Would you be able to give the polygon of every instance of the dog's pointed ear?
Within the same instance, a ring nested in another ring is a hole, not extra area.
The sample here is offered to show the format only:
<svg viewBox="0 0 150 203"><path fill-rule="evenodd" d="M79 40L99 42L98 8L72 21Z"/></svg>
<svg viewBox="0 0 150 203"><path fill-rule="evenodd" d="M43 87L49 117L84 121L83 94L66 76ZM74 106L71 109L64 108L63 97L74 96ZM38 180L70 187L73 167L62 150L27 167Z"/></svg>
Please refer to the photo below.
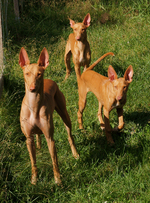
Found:
<svg viewBox="0 0 150 203"><path fill-rule="evenodd" d="M133 74L133 69L132 65L130 65L125 72L124 76L125 80L129 82L130 84L132 82Z"/></svg>
<svg viewBox="0 0 150 203"><path fill-rule="evenodd" d="M84 25L86 25L86 27L89 27L90 25L91 18L89 12L85 17L83 21Z"/></svg>
<svg viewBox="0 0 150 203"><path fill-rule="evenodd" d="M31 64L30 63L30 59L29 61L28 55L24 47L22 47L19 54L19 64L21 67L23 69L25 65Z"/></svg>
<svg viewBox="0 0 150 203"><path fill-rule="evenodd" d="M38 63L39 66L43 66L44 71L45 70L49 64L49 56L46 48L44 48L41 52L40 56L37 63Z"/></svg>
<svg viewBox="0 0 150 203"><path fill-rule="evenodd" d="M74 21L70 19L69 18L70 22L70 26L72 29L75 24L75 21Z"/></svg>
<svg viewBox="0 0 150 203"><path fill-rule="evenodd" d="M112 81L118 78L118 77L115 71L111 65L110 65L108 69L108 77L110 81Z"/></svg>

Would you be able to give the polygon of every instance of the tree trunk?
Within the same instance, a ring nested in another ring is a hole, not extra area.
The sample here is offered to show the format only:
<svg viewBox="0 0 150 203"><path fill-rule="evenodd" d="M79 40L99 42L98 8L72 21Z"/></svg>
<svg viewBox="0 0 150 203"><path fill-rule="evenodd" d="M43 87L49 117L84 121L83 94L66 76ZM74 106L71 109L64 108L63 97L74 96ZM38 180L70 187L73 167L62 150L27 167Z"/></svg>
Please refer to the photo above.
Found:
<svg viewBox="0 0 150 203"><path fill-rule="evenodd" d="M19 12L19 7L18 0L13 0L14 3L14 7L15 19L18 20L20 19Z"/></svg>
<svg viewBox="0 0 150 203"><path fill-rule="evenodd" d="M3 48L2 33L2 28L1 13L1 4L0 7L0 96L1 98L3 87Z"/></svg>

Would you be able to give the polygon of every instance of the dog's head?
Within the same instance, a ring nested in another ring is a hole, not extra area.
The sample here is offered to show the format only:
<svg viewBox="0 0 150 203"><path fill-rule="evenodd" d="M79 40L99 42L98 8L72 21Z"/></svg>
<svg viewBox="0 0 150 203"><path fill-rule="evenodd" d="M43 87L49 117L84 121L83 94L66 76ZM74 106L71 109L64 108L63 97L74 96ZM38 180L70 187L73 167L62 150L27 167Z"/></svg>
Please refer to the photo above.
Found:
<svg viewBox="0 0 150 203"><path fill-rule="evenodd" d="M31 92L36 92L38 91L40 86L42 85L43 87L43 77L44 71L49 64L49 56L47 51L45 47L41 52L40 56L37 63L30 64L30 59L29 61L28 55L25 49L25 48L22 47L20 51L19 58L19 64L23 70L25 83L25 87Z"/></svg>
<svg viewBox="0 0 150 203"><path fill-rule="evenodd" d="M85 17L82 23L75 23L75 21L74 21L70 19L69 18L70 22L70 25L74 32L75 38L77 41L83 41L84 39L85 37L86 39L86 30L90 25L91 18L89 12Z"/></svg>
<svg viewBox="0 0 150 203"><path fill-rule="evenodd" d="M116 73L112 66L109 66L108 71L108 77L110 81L113 85L113 90L115 97L116 101L119 103L125 103L126 101L126 93L128 89L129 84L132 82L133 73L133 69L131 65L127 68L127 69L124 74L124 77L120 78L118 78Z"/></svg>

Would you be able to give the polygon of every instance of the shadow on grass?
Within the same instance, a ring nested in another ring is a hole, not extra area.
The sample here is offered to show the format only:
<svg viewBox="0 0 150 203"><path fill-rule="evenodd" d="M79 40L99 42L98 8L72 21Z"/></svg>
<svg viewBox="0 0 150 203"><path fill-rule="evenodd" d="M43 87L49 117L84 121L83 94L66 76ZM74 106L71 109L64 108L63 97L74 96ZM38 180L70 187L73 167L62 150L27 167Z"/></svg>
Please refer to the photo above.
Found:
<svg viewBox="0 0 150 203"><path fill-rule="evenodd" d="M142 163L145 143L148 145L150 144L150 141L147 142L147 140L144 136L141 140L139 137L137 144L128 146L126 143L126 139L127 139L131 136L127 133L123 132L123 130L120 132L112 132L112 136L115 143L115 147L110 147L107 143L105 133L100 130L100 126L99 125L94 123L94 131L92 134L85 129L86 130L81 131L82 136L84 137L80 145L83 146L87 147L88 145L89 150L87 154L85 155L84 160L85 164L88 163L89 167L92 167L93 163L97 163L94 165L97 166L104 162L108 160L108 164L110 161L110 157L112 157L112 162L117 159L118 156L123 158L120 159L124 159L124 155L128 154L129 157L133 157L130 162L130 169L134 168L140 163ZM127 158L121 167L124 168L128 167L129 163L129 158ZM148 114L143 114L148 117L149 117ZM144 127L144 122L143 125Z"/></svg>
<svg viewBox="0 0 150 203"><path fill-rule="evenodd" d="M143 112L137 112L139 111L130 113L124 113L124 118L129 121L133 121L134 123L139 124L142 128L147 124L150 119L150 112L148 111L143 110Z"/></svg>
<svg viewBox="0 0 150 203"><path fill-rule="evenodd" d="M10 78L12 77L8 74L9 75L5 75L4 78L4 90L9 93L7 94L10 95L13 93L11 92L15 92L19 90L20 92L21 97L20 100L22 101L24 95L25 89L23 78L21 81L21 78L18 82L18 80L14 78Z"/></svg>
<svg viewBox="0 0 150 203"><path fill-rule="evenodd" d="M17 139L16 132L17 134L19 129L19 133L21 133L19 117L20 117L20 113L21 105L24 95L24 84L22 81L18 81L10 78L7 74L4 78L4 88L1 103L1 108L3 113L1 119L1 125L3 122L4 127L2 128L0 133L2 137L1 138L4 136L6 130L8 134L10 132L14 125L14 129L11 133L10 140L15 140L15 142L16 142L23 139L25 141L24 136L19 136ZM10 131L9 129L10 127Z"/></svg>

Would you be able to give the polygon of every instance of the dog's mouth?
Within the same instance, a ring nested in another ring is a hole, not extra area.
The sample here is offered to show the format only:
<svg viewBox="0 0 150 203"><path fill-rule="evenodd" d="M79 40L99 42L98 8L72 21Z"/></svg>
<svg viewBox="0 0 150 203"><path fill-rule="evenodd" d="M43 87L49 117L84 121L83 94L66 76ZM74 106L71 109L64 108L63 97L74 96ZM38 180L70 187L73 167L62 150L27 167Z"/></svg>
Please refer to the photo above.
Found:
<svg viewBox="0 0 150 203"><path fill-rule="evenodd" d="M36 83L31 83L29 86L29 91L35 93L37 91L37 87Z"/></svg>
<svg viewBox="0 0 150 203"><path fill-rule="evenodd" d="M30 86L29 88L30 92L31 92L35 93L37 89L37 87L35 86Z"/></svg>
<svg viewBox="0 0 150 203"><path fill-rule="evenodd" d="M123 96L117 99L116 100L121 104L123 104L124 103L126 99L125 95L123 95Z"/></svg>
<svg viewBox="0 0 150 203"><path fill-rule="evenodd" d="M81 37L76 37L77 42L78 41L81 41Z"/></svg>
<svg viewBox="0 0 150 203"><path fill-rule="evenodd" d="M36 91L36 89L32 89L32 91L30 88L30 92L31 92L35 93Z"/></svg>
<svg viewBox="0 0 150 203"><path fill-rule="evenodd" d="M118 107L122 104L121 100L118 100L116 99L112 106L112 109Z"/></svg>

